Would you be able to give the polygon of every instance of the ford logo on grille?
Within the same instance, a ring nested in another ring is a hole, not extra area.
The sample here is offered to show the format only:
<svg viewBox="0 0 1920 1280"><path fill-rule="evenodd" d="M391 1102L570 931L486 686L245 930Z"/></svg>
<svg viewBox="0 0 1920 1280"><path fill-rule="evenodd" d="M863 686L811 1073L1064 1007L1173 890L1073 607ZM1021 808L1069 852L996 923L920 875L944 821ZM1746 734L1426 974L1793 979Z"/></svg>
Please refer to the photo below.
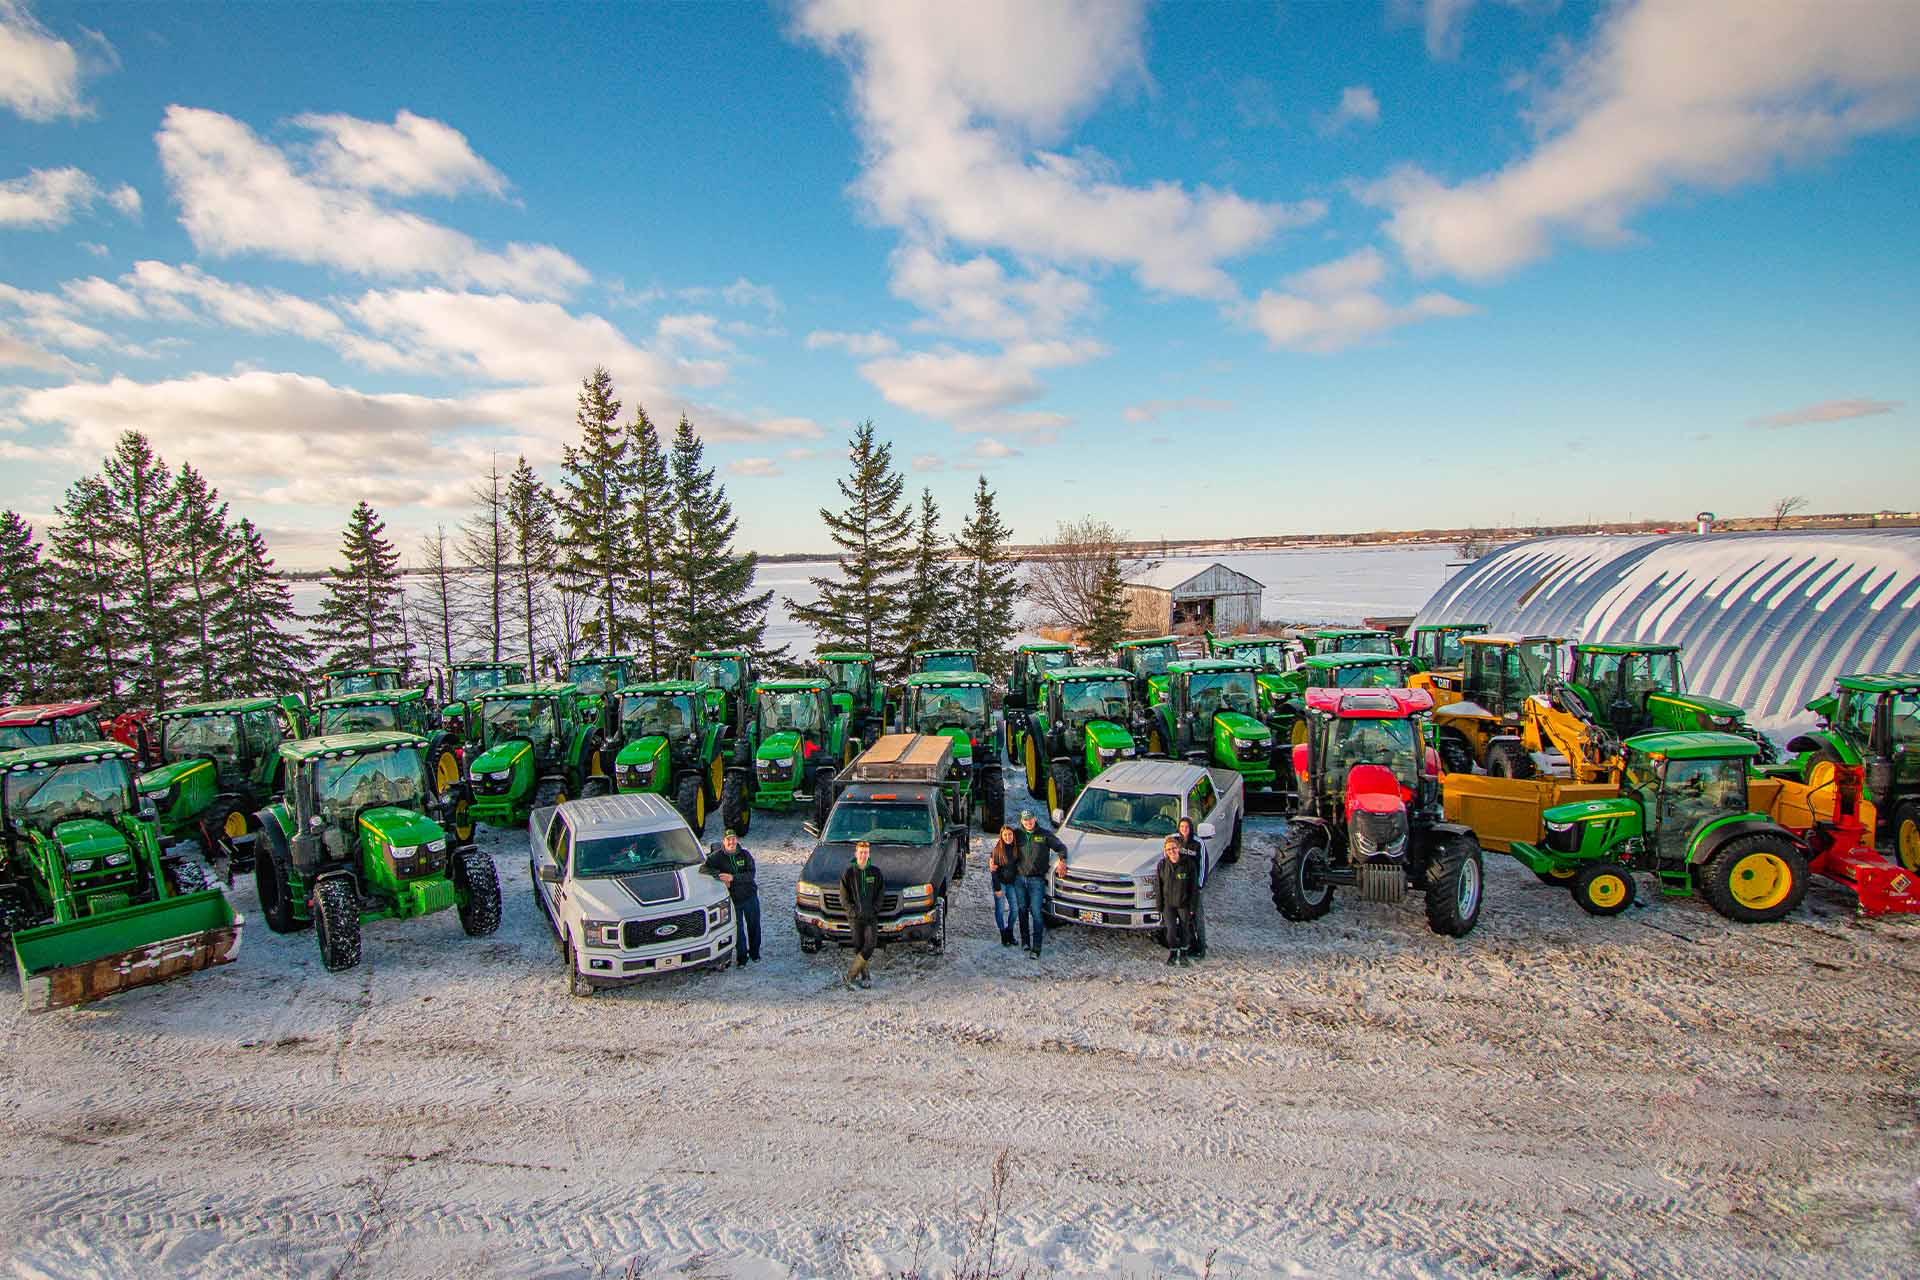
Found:
<svg viewBox="0 0 1920 1280"><path fill-rule="evenodd" d="M666 938L672 936L678 931L674 924L669 923L657 926L654 930L654 936L661 938Z"/></svg>

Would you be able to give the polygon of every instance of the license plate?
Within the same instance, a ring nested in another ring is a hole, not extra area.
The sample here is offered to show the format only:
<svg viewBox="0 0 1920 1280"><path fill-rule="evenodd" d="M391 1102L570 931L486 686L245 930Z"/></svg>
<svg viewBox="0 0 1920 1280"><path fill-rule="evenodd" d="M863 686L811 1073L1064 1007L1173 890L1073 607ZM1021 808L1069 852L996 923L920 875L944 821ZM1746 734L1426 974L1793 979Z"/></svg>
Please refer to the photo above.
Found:
<svg viewBox="0 0 1920 1280"><path fill-rule="evenodd" d="M657 959L655 965L657 970L675 969L681 965L681 956L670 956Z"/></svg>
<svg viewBox="0 0 1920 1280"><path fill-rule="evenodd" d="M1080 910L1079 915L1080 921L1086 923L1101 923L1103 918L1101 912L1093 910Z"/></svg>

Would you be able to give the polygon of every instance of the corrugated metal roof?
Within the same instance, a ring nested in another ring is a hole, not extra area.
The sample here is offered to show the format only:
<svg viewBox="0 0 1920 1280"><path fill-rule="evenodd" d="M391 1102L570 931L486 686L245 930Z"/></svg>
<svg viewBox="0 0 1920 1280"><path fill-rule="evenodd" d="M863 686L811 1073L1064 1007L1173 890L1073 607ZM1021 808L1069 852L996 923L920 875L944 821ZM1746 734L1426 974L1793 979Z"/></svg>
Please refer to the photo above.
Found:
<svg viewBox="0 0 1920 1280"><path fill-rule="evenodd" d="M1681 644L1688 689L1736 703L1775 737L1811 721L1803 707L1845 673L1913 669L1920 659L1920 530L1732 533L1651 537L1576 536L1535 539L1501 548L1457 574L1425 604L1415 622L1483 621L1496 631L1550 633L1590 641L1643 641Z"/></svg>
<svg viewBox="0 0 1920 1280"><path fill-rule="evenodd" d="M1263 584L1216 561L1193 559L1177 559L1163 561L1151 569L1128 578L1126 585L1174 591L1213 569L1241 583L1245 591L1264 590Z"/></svg>

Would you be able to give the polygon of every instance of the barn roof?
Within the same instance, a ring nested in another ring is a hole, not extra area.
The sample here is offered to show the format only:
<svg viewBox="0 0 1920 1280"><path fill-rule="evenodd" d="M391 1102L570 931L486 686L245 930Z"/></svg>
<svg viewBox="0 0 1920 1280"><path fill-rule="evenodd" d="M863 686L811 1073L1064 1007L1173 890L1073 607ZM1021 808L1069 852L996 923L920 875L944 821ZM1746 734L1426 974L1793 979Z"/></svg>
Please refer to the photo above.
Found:
<svg viewBox="0 0 1920 1280"><path fill-rule="evenodd" d="M1542 538L1502 547L1456 575L1424 605L1415 624L1447 617L1484 619L1495 631L1554 634L1590 641L1646 641L1681 644L1688 690L1733 702L1775 735L1813 720L1803 708L1843 674L1916 668L1920 657L1920 530L1732 533L1654 537L1576 536Z"/></svg>
<svg viewBox="0 0 1920 1280"><path fill-rule="evenodd" d="M1191 559L1176 559L1164 561L1146 571L1129 578L1126 585L1175 592L1211 572L1223 576L1234 592L1256 592L1264 589L1264 584L1219 562Z"/></svg>

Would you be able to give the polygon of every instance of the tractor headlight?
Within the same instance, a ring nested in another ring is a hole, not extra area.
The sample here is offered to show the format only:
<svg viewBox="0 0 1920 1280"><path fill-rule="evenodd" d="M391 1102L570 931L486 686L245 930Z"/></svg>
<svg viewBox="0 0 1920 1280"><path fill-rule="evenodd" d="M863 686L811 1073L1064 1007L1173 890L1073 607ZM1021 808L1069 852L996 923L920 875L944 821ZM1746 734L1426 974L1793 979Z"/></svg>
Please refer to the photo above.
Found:
<svg viewBox="0 0 1920 1280"><path fill-rule="evenodd" d="M95 863L95 859L84 859L74 861L69 864L69 871L73 873L86 873L93 870Z"/></svg>
<svg viewBox="0 0 1920 1280"><path fill-rule="evenodd" d="M498 782L505 782L511 777L511 769L504 769L491 772L485 775L489 781Z"/></svg>
<svg viewBox="0 0 1920 1280"><path fill-rule="evenodd" d="M396 859L410 859L418 854L420 846L397 846L391 846L391 856Z"/></svg>
<svg viewBox="0 0 1920 1280"><path fill-rule="evenodd" d="M425 845L426 850L433 853L437 853L444 852L447 847L447 841L443 838L429 842Z"/></svg>
<svg viewBox="0 0 1920 1280"><path fill-rule="evenodd" d="M1730 716L1707 716L1708 723L1719 729L1731 729L1736 721Z"/></svg>
<svg viewBox="0 0 1920 1280"><path fill-rule="evenodd" d="M1110 764L1118 757L1118 749L1099 747L1096 751L1097 758L1103 766Z"/></svg>
<svg viewBox="0 0 1920 1280"><path fill-rule="evenodd" d="M1550 821L1545 823L1546 830L1551 832L1562 833L1572 830L1574 824L1570 822L1556 822Z"/></svg>
<svg viewBox="0 0 1920 1280"><path fill-rule="evenodd" d="M582 925L585 945L591 948L619 948L621 944L621 924L617 921L585 920Z"/></svg>
<svg viewBox="0 0 1920 1280"><path fill-rule="evenodd" d="M117 853L105 856L104 861L105 865L109 867L126 866L131 859L127 853Z"/></svg>

